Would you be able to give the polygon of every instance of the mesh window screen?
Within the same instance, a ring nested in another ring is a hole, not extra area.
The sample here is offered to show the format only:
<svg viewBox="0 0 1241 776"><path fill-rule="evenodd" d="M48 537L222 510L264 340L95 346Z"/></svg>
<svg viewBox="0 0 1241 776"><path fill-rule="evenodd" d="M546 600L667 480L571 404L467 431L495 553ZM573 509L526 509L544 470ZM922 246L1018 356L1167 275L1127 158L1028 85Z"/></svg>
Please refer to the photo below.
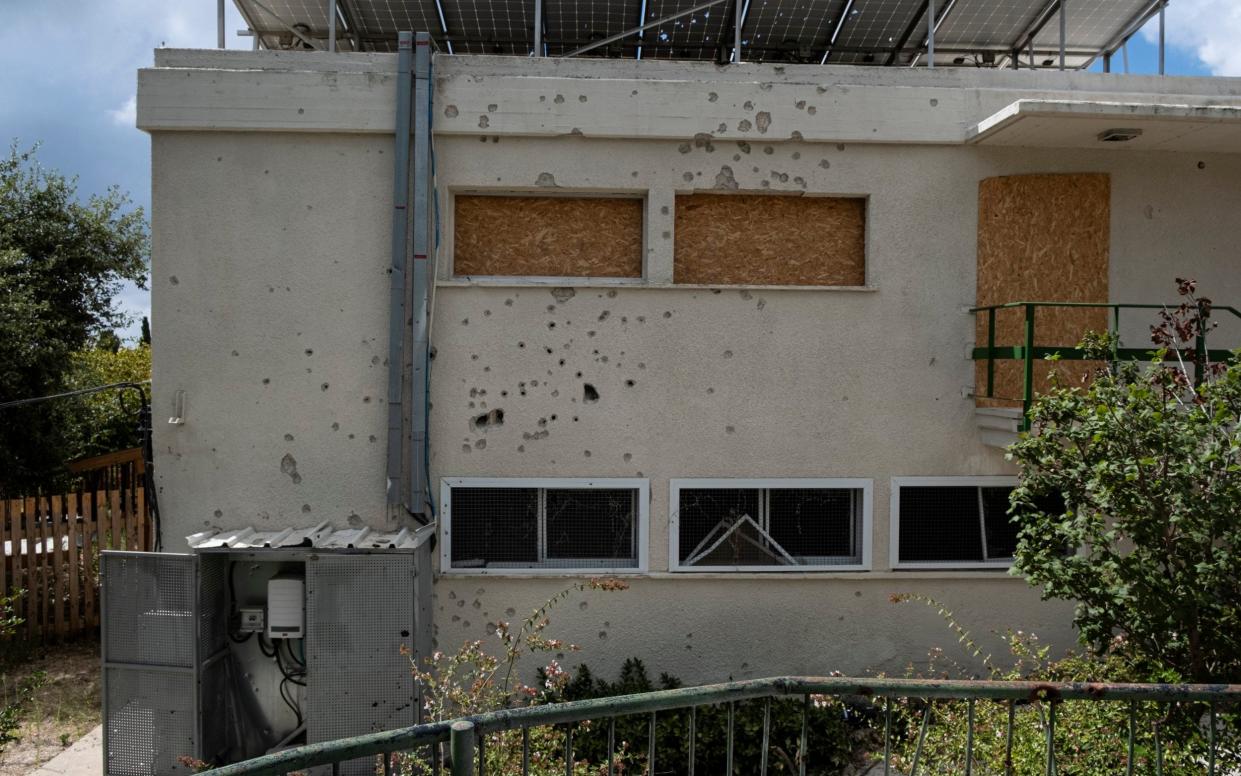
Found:
<svg viewBox="0 0 1241 776"><path fill-rule="evenodd" d="M899 561L960 561L979 562L983 560L979 518L979 496L977 486L903 486L900 493Z"/></svg>
<svg viewBox="0 0 1241 776"><path fill-rule="evenodd" d="M861 491L852 489L812 488L687 488L679 491L678 518L678 554L681 564L688 566L744 566L765 567L799 565L843 565L861 563Z"/></svg>
<svg viewBox="0 0 1241 776"><path fill-rule="evenodd" d="M462 568L494 564L507 565L530 565L538 562L539 538L539 494L536 488L455 488L452 493L451 520L451 545L453 566Z"/></svg>
<svg viewBox="0 0 1241 776"><path fill-rule="evenodd" d="M769 534L790 554L806 563L828 562L835 557L837 563L860 563L860 534L856 504L859 500L857 492L850 490L806 489L771 489L769 493Z"/></svg>
<svg viewBox="0 0 1241 776"><path fill-rule="evenodd" d="M683 563L693 554L702 550L701 545L711 532L724 520L735 520L747 514L756 520L760 518L759 505L760 490L755 489L684 489L680 491L679 516L679 558Z"/></svg>
<svg viewBox="0 0 1241 776"><path fill-rule="evenodd" d="M572 560L572 565L593 561L607 560L607 565L636 565L637 555L634 547L635 525L634 491L625 489L548 489L546 493L546 517L547 557L550 566L556 560Z"/></svg>
<svg viewBox="0 0 1241 776"><path fill-rule="evenodd" d="M1013 487L985 487L981 489L988 560L1011 559L1015 551L1019 529L1019 525L1011 520L1008 514L1010 497Z"/></svg>
<svg viewBox="0 0 1241 776"><path fill-rule="evenodd" d="M900 507L899 558L901 562L975 562L1011 560L1015 551L1020 526L1010 520L1008 512L1012 486L902 486L900 490Z"/></svg>
<svg viewBox="0 0 1241 776"><path fill-rule="evenodd" d="M534 488L455 487L452 491L450 520L452 568L589 568L638 567L638 492L633 489L585 488Z"/></svg>

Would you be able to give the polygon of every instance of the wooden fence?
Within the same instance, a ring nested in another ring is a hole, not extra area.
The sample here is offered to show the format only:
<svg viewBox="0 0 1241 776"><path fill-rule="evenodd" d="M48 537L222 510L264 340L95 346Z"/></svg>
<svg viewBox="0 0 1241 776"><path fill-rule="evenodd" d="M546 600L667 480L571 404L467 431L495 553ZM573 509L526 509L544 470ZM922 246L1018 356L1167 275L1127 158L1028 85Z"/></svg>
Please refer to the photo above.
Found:
<svg viewBox="0 0 1241 776"><path fill-rule="evenodd" d="M83 476L77 491L63 494L45 494L0 500L0 546L4 550L0 581L0 595L9 596L22 589L26 592L13 603L14 614L25 620L18 628L17 637L52 642L96 629L99 625L99 551L106 549L148 551L153 548L153 530L141 481L141 463L109 461L105 474Z"/></svg>

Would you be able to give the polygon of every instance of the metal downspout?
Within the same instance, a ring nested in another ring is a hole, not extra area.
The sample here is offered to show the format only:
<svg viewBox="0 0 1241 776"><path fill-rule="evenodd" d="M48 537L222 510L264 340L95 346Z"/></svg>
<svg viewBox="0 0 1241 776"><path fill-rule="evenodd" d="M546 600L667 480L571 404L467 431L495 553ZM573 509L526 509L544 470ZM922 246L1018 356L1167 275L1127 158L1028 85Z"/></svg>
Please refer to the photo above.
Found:
<svg viewBox="0 0 1241 776"><path fill-rule="evenodd" d="M388 422L386 488L386 501L390 521L401 514L400 504L408 505L403 474L404 425L402 416L404 395L403 372L405 346L407 238L409 223L408 205L413 51L413 34L401 31L398 41L397 102L395 121L393 210L391 237L389 353L388 358Z"/></svg>
<svg viewBox="0 0 1241 776"><path fill-rule="evenodd" d="M410 512L417 516L426 514L431 503L428 479L428 407L430 296L432 274L430 226L432 217L431 188L431 122L432 112L431 79L431 35L427 32L418 32L415 38L414 60L413 231L412 302L410 310L411 346L411 364L409 386L410 408L408 475Z"/></svg>

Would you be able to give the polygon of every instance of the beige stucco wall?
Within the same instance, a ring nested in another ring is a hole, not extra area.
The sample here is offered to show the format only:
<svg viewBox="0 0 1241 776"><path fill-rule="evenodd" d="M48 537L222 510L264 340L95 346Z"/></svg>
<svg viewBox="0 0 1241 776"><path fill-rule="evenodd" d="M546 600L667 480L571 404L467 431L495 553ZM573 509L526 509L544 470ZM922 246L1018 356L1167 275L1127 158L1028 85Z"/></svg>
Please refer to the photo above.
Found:
<svg viewBox="0 0 1241 776"><path fill-rule="evenodd" d="M451 280L449 243L442 243L434 312L431 434L433 483L446 476L642 476L651 480L650 572L626 592L575 596L554 615L552 634L584 645L580 659L608 672L630 655L691 681L785 673L892 671L956 640L930 610L886 602L893 593L915 591L940 599L979 635L1011 626L1070 645L1069 606L1040 603L1024 582L993 572L888 572L889 477L1010 473L1001 452L979 442L969 391L974 290L977 183L983 177L1024 172L1099 171L1112 174L1112 296L1117 302L1171 299L1174 275L1198 276L1217 302L1241 301L1241 276L1235 265L1241 161L1232 155L969 147L945 139L992 103L1007 104L1013 94L969 91L949 81L933 86L866 85L873 116L831 119L815 141L749 139L747 149L725 136L686 150L679 117L637 128L632 110L606 131L606 116L592 119L597 137L563 134L555 99L492 114L487 131L444 128L435 141L444 235L450 233L451 193L464 189L534 190L549 173L561 190L642 192L647 198L647 286L578 285L570 291L532 285L476 285ZM387 75L374 76L375 99L357 106L357 131L269 119L270 127L171 127L157 72L140 91L140 118L153 132L155 417L171 414L175 391L186 391L185 425L157 424L156 449L167 547L203 527L383 523L391 137L384 134L379 95L394 88ZM667 573L668 479L692 477L866 477L874 480L872 573L684 576ZM868 196L867 290L680 288L667 285L674 193L713 186L725 165L742 189ZM436 637L441 649L488 634L497 620L519 618L570 582L565 577L513 578L448 575L436 585ZM567 94L565 112L582 110L577 94L611 105L618 85L552 73L535 80L528 97ZM459 103L486 98L485 62L443 63L440 91ZM741 78L718 89L735 101L772 99L758 80ZM469 422L485 406L504 409L504 425L479 432ZM927 136L918 142L910 101L951 115L927 119ZM865 127L884 127L888 144L836 141ZM582 382L598 387L600 402L582 404ZM319 85L301 85L314 117ZM204 70L214 95L225 76Z"/></svg>

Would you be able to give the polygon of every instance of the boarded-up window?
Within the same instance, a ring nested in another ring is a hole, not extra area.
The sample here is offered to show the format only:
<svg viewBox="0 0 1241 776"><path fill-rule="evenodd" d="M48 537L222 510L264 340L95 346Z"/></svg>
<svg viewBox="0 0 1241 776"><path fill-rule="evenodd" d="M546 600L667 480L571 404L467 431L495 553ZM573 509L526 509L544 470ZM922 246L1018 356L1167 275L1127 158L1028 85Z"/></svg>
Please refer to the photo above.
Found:
<svg viewBox="0 0 1241 776"><path fill-rule="evenodd" d="M453 274L460 276L627 277L642 277L643 201L635 198L578 197L464 196L455 197Z"/></svg>
<svg viewBox="0 0 1241 776"><path fill-rule="evenodd" d="M977 304L982 306L1024 301L1067 302L1107 302L1108 296L1110 229L1110 181L1107 174L1087 173L1079 174L1033 174L990 178L980 181L977 256ZM1101 308L1038 308L1035 320L1035 346L1074 346L1087 331L1108 329L1108 310ZM975 362L978 404L1016 406L1022 396L1023 370L1020 360L996 361L991 400L986 399L986 361ZM1097 365L1086 362L1040 362L1035 362L1035 391L1044 392L1053 367L1069 385L1076 383ZM1023 344L1025 320L1022 309L1008 309L997 312L995 345L1012 346ZM987 344L987 315L979 314L976 320L976 343Z"/></svg>
<svg viewBox="0 0 1241 776"><path fill-rule="evenodd" d="M865 199L856 198L747 195L695 194L676 196L674 278L676 283L835 286L856 286L865 285Z"/></svg>

